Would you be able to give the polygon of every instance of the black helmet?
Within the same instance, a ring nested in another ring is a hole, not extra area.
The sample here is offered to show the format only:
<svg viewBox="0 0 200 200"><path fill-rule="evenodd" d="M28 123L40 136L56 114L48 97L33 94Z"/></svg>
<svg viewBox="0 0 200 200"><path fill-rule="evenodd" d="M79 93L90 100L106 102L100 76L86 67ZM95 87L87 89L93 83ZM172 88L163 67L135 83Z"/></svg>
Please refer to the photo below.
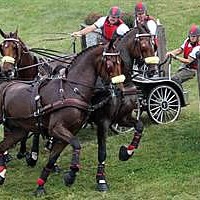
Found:
<svg viewBox="0 0 200 200"><path fill-rule="evenodd" d="M188 35L189 37L194 36L200 36L200 29L197 25L193 24L190 29Z"/></svg>
<svg viewBox="0 0 200 200"><path fill-rule="evenodd" d="M146 5L142 2L140 2L136 4L135 9L135 14L137 15L139 13L146 13L147 11Z"/></svg>
<svg viewBox="0 0 200 200"><path fill-rule="evenodd" d="M121 11L119 7L115 6L113 7L111 7L108 13L108 16L118 17L118 19L121 15Z"/></svg>

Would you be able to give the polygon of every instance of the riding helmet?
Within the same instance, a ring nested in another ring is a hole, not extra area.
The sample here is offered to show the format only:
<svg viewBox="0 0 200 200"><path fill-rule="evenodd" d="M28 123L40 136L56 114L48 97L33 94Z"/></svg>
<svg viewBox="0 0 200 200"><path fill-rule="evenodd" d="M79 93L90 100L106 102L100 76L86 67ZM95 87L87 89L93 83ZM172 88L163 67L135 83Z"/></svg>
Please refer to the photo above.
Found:
<svg viewBox="0 0 200 200"><path fill-rule="evenodd" d="M147 11L146 5L142 2L140 2L136 4L135 9L135 14L142 13L146 13Z"/></svg>
<svg viewBox="0 0 200 200"><path fill-rule="evenodd" d="M108 13L108 16L118 17L118 19L121 15L121 9L119 7L115 6L113 7L111 7Z"/></svg>
<svg viewBox="0 0 200 200"><path fill-rule="evenodd" d="M200 36L200 29L197 25L193 24L190 29L188 35L189 37L194 36Z"/></svg>

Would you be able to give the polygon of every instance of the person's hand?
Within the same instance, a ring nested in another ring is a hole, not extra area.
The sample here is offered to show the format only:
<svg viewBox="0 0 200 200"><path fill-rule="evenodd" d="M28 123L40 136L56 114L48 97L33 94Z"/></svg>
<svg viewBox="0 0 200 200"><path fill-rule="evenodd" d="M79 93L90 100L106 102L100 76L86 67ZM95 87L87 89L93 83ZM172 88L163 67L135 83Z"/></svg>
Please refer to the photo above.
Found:
<svg viewBox="0 0 200 200"><path fill-rule="evenodd" d="M76 31L78 32L74 32L70 35L73 37L81 37L82 35L80 31Z"/></svg>
<svg viewBox="0 0 200 200"><path fill-rule="evenodd" d="M166 58L167 57L171 56L172 58L176 59L176 55L175 54L171 52L167 52L166 54Z"/></svg>
<svg viewBox="0 0 200 200"><path fill-rule="evenodd" d="M173 53L170 54L170 55L173 59L177 59L177 56Z"/></svg>

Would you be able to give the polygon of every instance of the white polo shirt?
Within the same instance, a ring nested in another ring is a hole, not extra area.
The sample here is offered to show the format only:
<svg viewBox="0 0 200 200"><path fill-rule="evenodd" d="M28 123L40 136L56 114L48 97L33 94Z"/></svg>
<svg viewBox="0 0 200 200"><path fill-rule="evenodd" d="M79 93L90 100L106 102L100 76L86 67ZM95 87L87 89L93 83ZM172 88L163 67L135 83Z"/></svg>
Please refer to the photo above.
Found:
<svg viewBox="0 0 200 200"><path fill-rule="evenodd" d="M127 25L123 23L124 24L120 24L117 28L116 31L118 35L122 36L127 32L130 30L128 26ZM104 24L107 17L108 16L102 16L104 17L100 17L94 24L97 28L102 28Z"/></svg>
<svg viewBox="0 0 200 200"><path fill-rule="evenodd" d="M195 47L194 47L192 51L192 52L188 55L194 59L197 59L196 54L199 50L200 52L200 45Z"/></svg>

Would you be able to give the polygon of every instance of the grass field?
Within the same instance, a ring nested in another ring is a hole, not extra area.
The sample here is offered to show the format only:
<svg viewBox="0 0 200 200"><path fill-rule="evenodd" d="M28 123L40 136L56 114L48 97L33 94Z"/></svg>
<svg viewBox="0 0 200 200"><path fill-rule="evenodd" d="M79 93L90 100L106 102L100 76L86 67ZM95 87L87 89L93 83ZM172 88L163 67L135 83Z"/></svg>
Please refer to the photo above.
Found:
<svg viewBox="0 0 200 200"><path fill-rule="evenodd" d="M122 144L126 144L130 141L132 134L114 136L111 132L107 142L108 154L106 168L108 182L110 186L110 190L106 193L100 193L95 190L95 177L97 161L97 150L95 130L89 129L82 130L79 134L82 145L81 162L82 168L74 185L69 188L65 187L62 181L62 173L58 175L53 174L50 176L46 185L47 195L40 199L80 200L84 199L91 200L120 200L118 199L135 200L196 200L200 199L200 192L199 188L200 182L200 140L199 123L200 119L198 107L199 102L198 97L197 82L196 79L187 82L184 86L190 92L190 105L182 109L180 118L172 124L160 126L151 123L147 117L143 115L145 122L145 130L140 147L136 152L134 157L127 162L120 162L118 159L118 152L119 148ZM31 47L36 47L51 48L65 52L72 52L71 45L72 40L69 33L79 29L84 17L90 12L97 12L105 14L111 5L119 5L125 12L132 12L135 1L130 0L110 1L103 0L99 1L95 0L77 0L73 1L65 0L59 0L55 1L51 0L45 1L34 0L30 1L26 0L1 0L0 12L1 12L0 28L7 32L14 31L18 26L19 34L23 41ZM199 16L200 6L199 2L194 0L186 1L178 1L147 0L149 13L157 17L165 27L167 39L167 48L172 49L180 46L187 35L188 29L192 23L199 24ZM38 164L35 168L28 168L24 160L22 161L15 159L8 164L7 177L5 184L0 187L0 200L14 200L34 199L32 193L36 188L36 181L45 162L48 154L43 149L43 144L42 142L40 156ZM71 156L71 148L66 148L59 160L59 164L66 170L68 169ZM55 38L59 38L64 37L67 39L54 41L44 41L44 39ZM173 72L177 69L179 63L173 62ZM11 155L15 156L18 146L11 151ZM77 41L77 47L79 50L80 45ZM56 34L61 32L67 34Z"/></svg>

